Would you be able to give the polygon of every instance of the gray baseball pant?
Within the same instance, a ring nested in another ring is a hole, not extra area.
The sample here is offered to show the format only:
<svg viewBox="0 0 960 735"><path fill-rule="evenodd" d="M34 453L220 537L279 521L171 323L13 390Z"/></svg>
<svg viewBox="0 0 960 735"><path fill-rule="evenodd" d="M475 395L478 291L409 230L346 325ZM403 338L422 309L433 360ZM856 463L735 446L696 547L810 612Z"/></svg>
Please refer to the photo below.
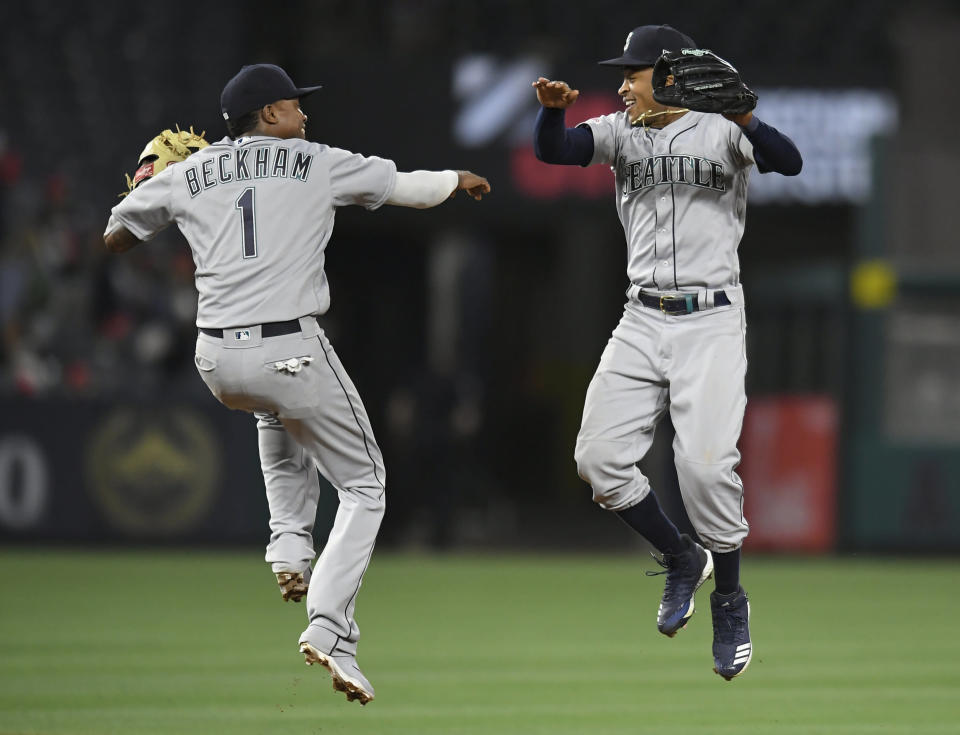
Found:
<svg viewBox="0 0 960 735"><path fill-rule="evenodd" d="M210 391L227 407L257 414L262 467L271 517L271 538L266 557L275 571L305 569L313 557L312 532L319 494L314 465L338 492L339 506L329 538L315 565L307 597L308 626L300 639L325 652L340 651L355 654L360 632L354 618L356 597L372 553L385 507L385 469L361 398L315 318L303 317L300 333L262 338L259 325L224 330L222 339L199 334L195 362Z"/></svg>
<svg viewBox="0 0 960 735"><path fill-rule="evenodd" d="M707 547L719 553L739 548L749 529L743 514L743 485L735 470L741 456L737 447L745 411L746 327L742 303L681 315L668 315L630 300L608 343L588 389L575 454L579 475L592 485L594 501L606 509L620 511L639 503L650 490L650 483L637 466L652 444L655 428L668 408L676 431L673 448L682 498L692 524Z"/></svg>

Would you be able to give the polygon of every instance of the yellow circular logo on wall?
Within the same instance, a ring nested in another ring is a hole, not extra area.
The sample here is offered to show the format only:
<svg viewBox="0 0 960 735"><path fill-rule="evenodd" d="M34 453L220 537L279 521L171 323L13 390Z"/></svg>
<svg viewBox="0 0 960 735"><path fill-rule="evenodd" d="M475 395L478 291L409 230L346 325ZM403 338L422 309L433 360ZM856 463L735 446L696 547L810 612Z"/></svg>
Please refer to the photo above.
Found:
<svg viewBox="0 0 960 735"><path fill-rule="evenodd" d="M213 502L219 481L220 454L209 425L193 412L183 408L143 410L125 408L112 412L95 431L88 452L88 473L93 494L110 525L131 535L146 536L173 536L190 529L205 517Z"/></svg>

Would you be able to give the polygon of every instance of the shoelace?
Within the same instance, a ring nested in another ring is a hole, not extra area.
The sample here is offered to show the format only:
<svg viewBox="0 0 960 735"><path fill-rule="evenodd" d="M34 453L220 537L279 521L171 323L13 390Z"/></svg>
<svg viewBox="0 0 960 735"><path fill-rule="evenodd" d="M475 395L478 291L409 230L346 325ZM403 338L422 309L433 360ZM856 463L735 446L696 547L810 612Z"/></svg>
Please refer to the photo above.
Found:
<svg viewBox="0 0 960 735"><path fill-rule="evenodd" d="M722 606L716 606L712 612L714 627L722 643L729 644L734 643L741 632L746 628L747 622L745 611L742 607Z"/></svg>
<svg viewBox="0 0 960 735"><path fill-rule="evenodd" d="M651 552L650 556L657 564L663 568L661 571L657 571L645 570L645 576L657 576L667 574L671 565L666 560L667 555L660 557Z"/></svg>
<svg viewBox="0 0 960 735"><path fill-rule="evenodd" d="M645 576L652 576L667 575L663 598L671 601L676 593L676 588L677 577L682 575L690 565L692 555L688 554L663 554L661 558L651 552L651 556L657 564L664 568L660 571L655 571L645 570Z"/></svg>

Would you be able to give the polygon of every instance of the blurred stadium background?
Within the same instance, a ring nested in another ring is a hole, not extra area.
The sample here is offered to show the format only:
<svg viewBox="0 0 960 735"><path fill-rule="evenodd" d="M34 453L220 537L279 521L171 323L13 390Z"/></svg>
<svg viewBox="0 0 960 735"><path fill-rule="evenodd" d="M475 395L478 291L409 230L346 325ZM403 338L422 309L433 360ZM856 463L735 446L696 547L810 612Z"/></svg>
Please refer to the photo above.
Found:
<svg viewBox="0 0 960 735"><path fill-rule="evenodd" d="M176 231L122 257L107 257L100 238L109 212L148 137L176 123L222 137L217 98L224 83L246 62L278 62L299 83L325 86L305 103L309 139L394 159L401 169L467 167L490 178L495 192L480 204L460 199L429 212L341 210L327 256L334 303L324 325L363 397L385 455L391 500L378 547L384 564L444 600L443 591L415 579L419 568L462 563L461 579L473 579L474 552L515 554L520 570L533 551L545 565L579 564L572 586L596 576L568 553L603 554L616 569L643 547L612 518L594 507L571 459L584 392L623 303L625 248L606 169L564 170L537 163L529 144L537 104L529 83L539 75L566 79L582 91L568 123L616 109L618 76L594 63L617 52L632 26L667 21L734 63L761 97L757 113L792 137L805 157L804 171L795 179L754 175L741 259L748 311L748 411L741 443L751 552L774 555L755 564L771 605L796 593L774 570L794 570L813 595L826 576L851 611L909 589L913 574L937 553L937 598L904 614L929 621L956 605L960 543L960 222L951 172L960 166L959 97L942 82L960 39L960 12L955 2L870 0L675 4L656 9L613 2L382 0L171 5L142 2L37 0L0 6L0 83L6 110L0 127L0 566L0 676L30 688L30 661L59 619L30 618L43 604L60 605L60 569L92 582L68 588L94 620L118 600L90 596L125 557L134 560L121 574L179 564L159 590L141 578L129 589L176 615L211 600L177 592L192 559L213 566L225 595L274 595L254 553L266 542L266 514L252 418L219 407L192 366L195 300L189 251ZM153 715L66 720L38 718L55 700L26 701L12 685L0 705L0 732L220 732L220 726L156 724ZM929 698L958 685L956 635L936 650L954 659L911 674L911 709L892 708L889 732L958 732L960 711L933 707ZM643 466L671 514L684 526L666 424ZM409 605L413 596L381 586L374 562L359 617L382 642L391 636L381 605ZM877 732L876 721L851 716L849 723L759 721L756 732ZM507 732L503 721L451 720L412 719L411 732ZM741 705L774 710L795 685L825 688L819 672ZM564 730L544 712L517 732L584 732L574 715ZM786 623L765 637L813 643L824 627L797 632ZM867 664L872 647L847 651L864 671L904 665L897 657ZM656 594L645 586L640 638L651 638ZM951 637L945 624L928 628L929 649L904 640L913 662L933 651L933 630ZM406 658L393 649L381 665L402 680ZM462 595L497 594L491 571ZM878 646L900 628L892 621L868 633ZM229 719L231 732L270 732L269 717L246 729ZM620 720L596 732L630 732L632 709ZM336 498L330 493L317 530L320 538ZM888 682L852 695L883 698ZM96 651L117 643L107 635L86 642ZM141 671L125 660L110 662L111 672ZM64 649L50 643L42 660L58 661ZM49 589L29 605L34 578ZM76 638L59 629L53 640L69 648ZM165 666L194 666L188 651ZM380 722L367 732L407 732ZM846 638L859 635L852 611ZM322 731L348 726L334 718Z"/></svg>

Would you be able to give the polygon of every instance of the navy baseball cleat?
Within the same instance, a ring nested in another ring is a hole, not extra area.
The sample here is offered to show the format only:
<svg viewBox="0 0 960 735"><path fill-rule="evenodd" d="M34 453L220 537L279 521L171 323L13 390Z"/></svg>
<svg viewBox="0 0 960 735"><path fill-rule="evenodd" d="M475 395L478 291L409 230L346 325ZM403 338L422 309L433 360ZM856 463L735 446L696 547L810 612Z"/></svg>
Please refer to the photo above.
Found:
<svg viewBox="0 0 960 735"><path fill-rule="evenodd" d="M713 651L715 672L728 681L741 674L748 666L752 657L752 646L749 629L749 618L750 614L749 601L744 590L741 586L733 595L719 595L715 592L711 594L711 604L714 630Z"/></svg>
<svg viewBox="0 0 960 735"><path fill-rule="evenodd" d="M648 576L666 574L665 588L658 612L657 625L659 631L665 635L672 637L685 626L695 609L694 600L695 593L704 582L713 575L713 563L711 553L695 542L686 533L681 535L685 550L677 554L663 554L663 559L653 558L666 570L661 572L647 572Z"/></svg>

